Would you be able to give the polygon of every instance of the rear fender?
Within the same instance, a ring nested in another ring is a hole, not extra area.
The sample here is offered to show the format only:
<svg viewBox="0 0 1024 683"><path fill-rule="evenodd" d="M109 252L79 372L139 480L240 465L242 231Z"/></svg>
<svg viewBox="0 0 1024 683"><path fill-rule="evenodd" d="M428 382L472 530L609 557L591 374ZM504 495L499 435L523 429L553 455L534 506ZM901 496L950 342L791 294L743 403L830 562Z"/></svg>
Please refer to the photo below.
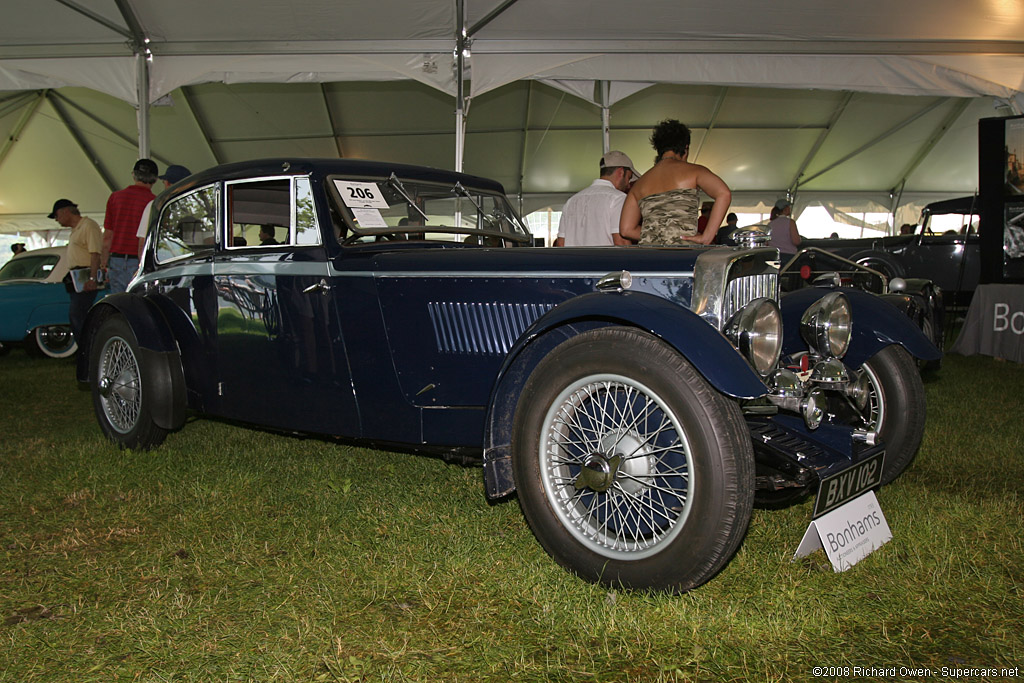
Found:
<svg viewBox="0 0 1024 683"><path fill-rule="evenodd" d="M69 303L65 301L41 305L33 309L27 320L25 333L27 334L39 326L60 325L69 326Z"/></svg>
<svg viewBox="0 0 1024 683"><path fill-rule="evenodd" d="M835 289L811 287L784 294L779 304L782 310L784 335L783 354L788 355L808 350L799 333L800 318L807 307L832 291L842 291L850 303L853 320L850 346L843 360L846 365L857 368L886 346L898 343L917 359L928 361L941 359L942 354L907 315L891 304L873 294L853 289Z"/></svg>
<svg viewBox="0 0 1024 683"><path fill-rule="evenodd" d="M517 400L526 381L537 364L559 343L585 331L604 326L628 326L642 329L660 338L682 355L717 389L726 395L738 398L753 398L764 395L768 389L742 356L714 327L690 310L659 297L639 292L595 292L573 298L556 307L535 322L520 338L511 350L496 380L485 425L484 448L484 477L487 496L493 500L514 492L510 455L511 432Z"/></svg>
<svg viewBox="0 0 1024 683"><path fill-rule="evenodd" d="M180 356L174 338L164 320L155 306L142 297L126 293L107 296L91 308L83 329L77 365L77 377L80 382L89 382L90 349L92 341L103 322L112 315L121 315L131 328L140 348L140 369L144 374L143 383L152 390L151 416L155 423L162 428L170 430L178 429L184 424L186 403L185 383Z"/></svg>

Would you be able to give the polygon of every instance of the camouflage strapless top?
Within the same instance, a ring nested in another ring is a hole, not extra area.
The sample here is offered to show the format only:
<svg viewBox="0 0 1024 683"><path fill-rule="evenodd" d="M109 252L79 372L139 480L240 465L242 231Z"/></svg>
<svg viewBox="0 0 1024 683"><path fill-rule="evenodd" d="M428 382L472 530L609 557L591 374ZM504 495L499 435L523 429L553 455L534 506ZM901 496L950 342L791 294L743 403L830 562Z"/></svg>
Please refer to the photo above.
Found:
<svg viewBox="0 0 1024 683"><path fill-rule="evenodd" d="M650 195L639 200L638 204L642 218L642 223L640 244L688 244L682 237L697 235L698 207L698 189L675 189Z"/></svg>

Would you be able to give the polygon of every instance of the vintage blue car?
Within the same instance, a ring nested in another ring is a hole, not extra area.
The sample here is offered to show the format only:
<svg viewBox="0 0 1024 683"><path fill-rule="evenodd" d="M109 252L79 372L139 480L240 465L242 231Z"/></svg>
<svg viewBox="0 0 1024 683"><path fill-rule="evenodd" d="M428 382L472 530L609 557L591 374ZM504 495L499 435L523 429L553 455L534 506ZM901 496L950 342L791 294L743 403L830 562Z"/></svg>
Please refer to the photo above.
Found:
<svg viewBox="0 0 1024 683"><path fill-rule="evenodd" d="M772 505L797 500L844 475L843 496L817 497L815 515L898 476L916 454L925 425L925 396L914 359L937 359L940 354L905 315L873 295L856 289L808 287L779 298L778 252L768 248L539 248L494 181L435 169L351 160L276 159L221 166L189 177L156 199L143 264L127 293L109 296L91 309L78 366L79 379L89 383L102 432L122 448L154 448L193 411L287 431L326 434L384 448L408 450L481 463L485 493L492 501L515 495L538 540L557 562L586 579L613 585L681 592L706 582L729 561L745 536L755 499Z"/></svg>
<svg viewBox="0 0 1024 683"><path fill-rule="evenodd" d="M9 351L12 344L24 344L28 349L53 358L64 358L73 355L77 349L68 320L69 297L62 280L68 269L65 259L66 247L49 247L21 253L15 256L0 269L0 354Z"/></svg>

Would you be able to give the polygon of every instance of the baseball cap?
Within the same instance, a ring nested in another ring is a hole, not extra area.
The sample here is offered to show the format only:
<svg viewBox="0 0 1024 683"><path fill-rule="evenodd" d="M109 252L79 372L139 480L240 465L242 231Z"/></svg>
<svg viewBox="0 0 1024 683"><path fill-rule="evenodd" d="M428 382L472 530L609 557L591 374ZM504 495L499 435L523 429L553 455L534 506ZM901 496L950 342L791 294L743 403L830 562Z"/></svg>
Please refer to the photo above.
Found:
<svg viewBox="0 0 1024 683"><path fill-rule="evenodd" d="M192 174L186 167L179 165L169 165L163 175L157 176L161 179L173 184Z"/></svg>
<svg viewBox="0 0 1024 683"><path fill-rule="evenodd" d="M53 219L55 218L56 214L60 209L68 207L73 207L77 208L77 205L68 199L58 199L54 204L51 212L48 216L48 218Z"/></svg>
<svg viewBox="0 0 1024 683"><path fill-rule="evenodd" d="M775 203L774 207L777 211L781 211L788 207L792 206L792 202L784 198L780 198Z"/></svg>
<svg viewBox="0 0 1024 683"><path fill-rule="evenodd" d="M609 151L601 158L600 165L601 168L619 167L625 167L630 169L635 177L640 175L635 169L631 160L627 155L620 151Z"/></svg>
<svg viewBox="0 0 1024 683"><path fill-rule="evenodd" d="M158 174L158 168L155 162L147 158L137 160L133 168L133 172L147 174L151 176L154 176Z"/></svg>

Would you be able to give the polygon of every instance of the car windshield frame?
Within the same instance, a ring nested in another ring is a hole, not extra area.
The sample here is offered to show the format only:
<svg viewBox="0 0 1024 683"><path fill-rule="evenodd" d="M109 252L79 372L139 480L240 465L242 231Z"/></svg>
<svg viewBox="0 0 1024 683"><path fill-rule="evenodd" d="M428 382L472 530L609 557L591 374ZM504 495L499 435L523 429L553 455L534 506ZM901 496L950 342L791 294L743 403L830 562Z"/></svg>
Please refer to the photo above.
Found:
<svg viewBox="0 0 1024 683"><path fill-rule="evenodd" d="M374 240L409 239L423 241L455 242L460 234L466 237L461 242L489 245L507 241L513 246L532 245L533 236L503 193L464 184L460 178L450 182L404 178L392 173L390 177L353 174L328 174L324 181L327 192L346 228L338 240L342 246Z"/></svg>

